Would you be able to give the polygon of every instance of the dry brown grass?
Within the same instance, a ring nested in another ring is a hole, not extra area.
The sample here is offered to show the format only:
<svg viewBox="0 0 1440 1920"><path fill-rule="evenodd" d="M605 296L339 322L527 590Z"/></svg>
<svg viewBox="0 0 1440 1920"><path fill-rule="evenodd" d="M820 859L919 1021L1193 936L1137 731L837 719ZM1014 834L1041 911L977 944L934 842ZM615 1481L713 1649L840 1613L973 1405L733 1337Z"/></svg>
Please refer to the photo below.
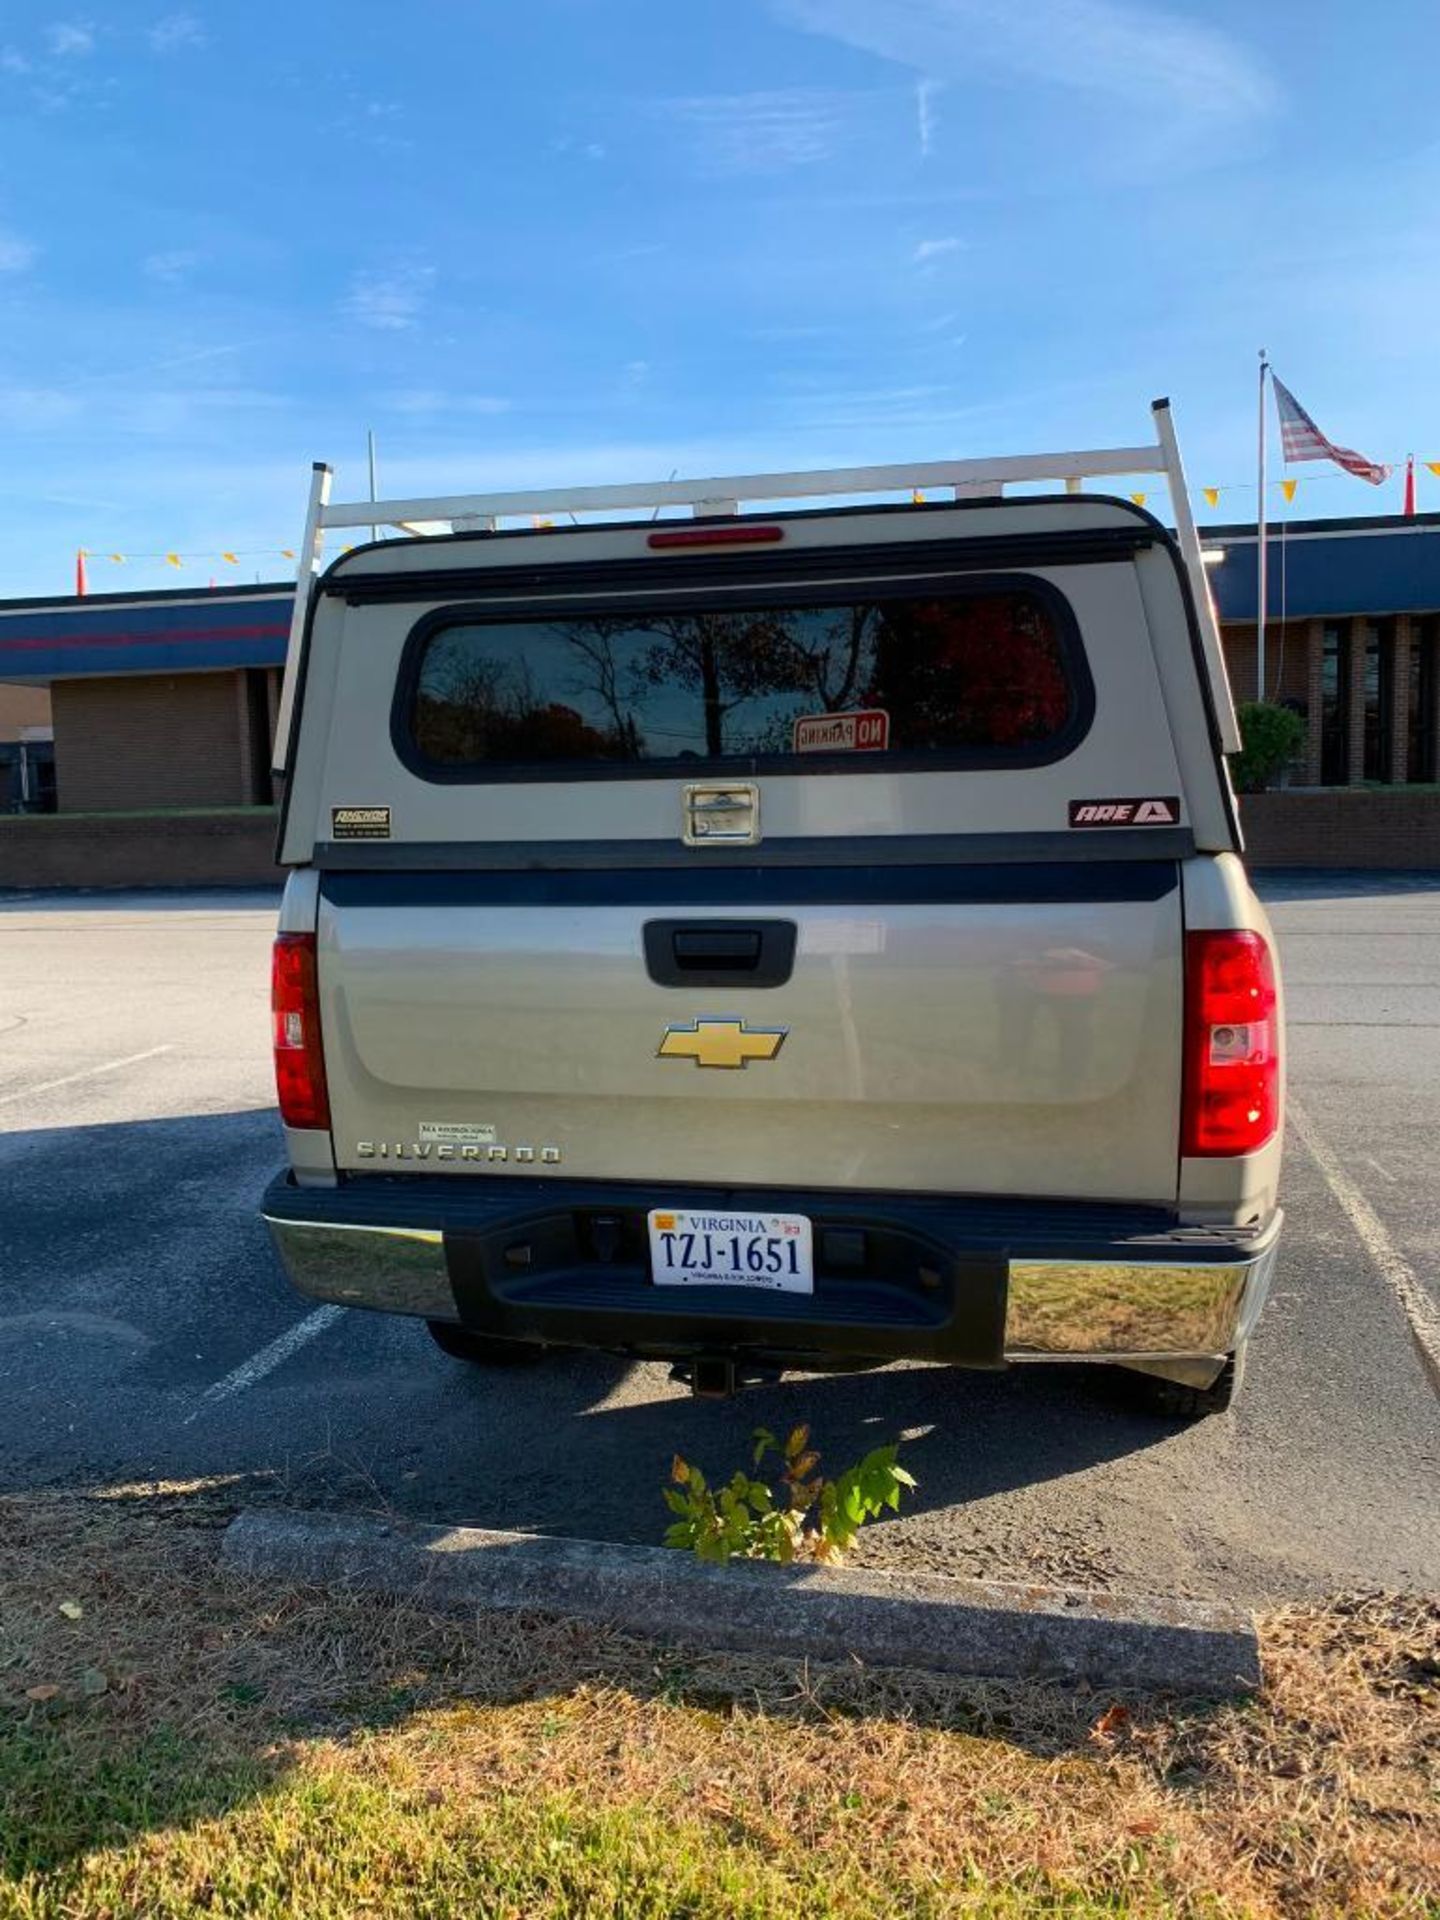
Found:
<svg viewBox="0 0 1440 1920"><path fill-rule="evenodd" d="M1217 1707L659 1649L617 1633L519 1615L456 1620L366 1596L258 1589L218 1577L216 1529L230 1510L225 1488L190 1487L104 1500L33 1496L0 1503L0 1914L468 1912L907 1913L1418 1916L1440 1914L1440 1608L1430 1600L1371 1597L1277 1614L1263 1623L1267 1684L1257 1700ZM287 1864L267 1878L265 1848Z"/></svg>

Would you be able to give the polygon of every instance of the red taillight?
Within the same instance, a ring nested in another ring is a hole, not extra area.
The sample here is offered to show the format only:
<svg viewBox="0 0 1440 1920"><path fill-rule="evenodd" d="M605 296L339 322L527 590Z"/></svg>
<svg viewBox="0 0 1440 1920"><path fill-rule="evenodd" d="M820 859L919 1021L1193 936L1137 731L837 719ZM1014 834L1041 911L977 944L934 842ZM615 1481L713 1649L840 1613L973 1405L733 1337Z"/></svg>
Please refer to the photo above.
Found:
<svg viewBox="0 0 1440 1920"><path fill-rule="evenodd" d="M778 542L784 539L784 529L779 525L741 521L727 524L686 527L653 532L647 536L647 545L653 549L690 548Z"/></svg>
<svg viewBox="0 0 1440 1920"><path fill-rule="evenodd" d="M1279 1124L1280 1066L1275 977L1270 951L1262 936L1252 931L1201 931L1185 936L1186 1031L1181 1150L1183 1156L1232 1156L1254 1152L1271 1140Z"/></svg>
<svg viewBox="0 0 1440 1920"><path fill-rule="evenodd" d="M311 933L280 933L274 941L272 968L272 1008L274 1057L278 1102L284 1124L299 1129L329 1129L330 1119L319 1024L315 935Z"/></svg>

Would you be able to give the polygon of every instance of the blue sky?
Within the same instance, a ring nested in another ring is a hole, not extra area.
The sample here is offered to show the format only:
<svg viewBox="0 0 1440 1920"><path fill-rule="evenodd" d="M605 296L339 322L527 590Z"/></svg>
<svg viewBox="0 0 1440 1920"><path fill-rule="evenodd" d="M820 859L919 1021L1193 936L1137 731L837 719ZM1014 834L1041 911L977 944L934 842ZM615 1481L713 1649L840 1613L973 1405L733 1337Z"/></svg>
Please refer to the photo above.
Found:
<svg viewBox="0 0 1440 1920"><path fill-rule="evenodd" d="M65 589L76 549L192 555L179 575L159 561L92 562L91 589L281 576L314 457L338 465L338 496L364 492L364 429L376 430L385 492L524 485L1125 443L1145 437L1150 397L1173 396L1193 485L1226 484L1218 518L1253 517L1255 353L1260 344L1327 433L1378 458L1440 457L1434 338L1440 294L1440 147L1432 113L1440 31L1432 0L1293 0L1162 7L1140 0L592 0L480 0L62 8L9 2L0 15L0 596ZM1399 510L1399 492L1307 466L1292 515ZM1421 505L1440 507L1440 481L1421 471ZM239 571L203 555L241 552Z"/></svg>

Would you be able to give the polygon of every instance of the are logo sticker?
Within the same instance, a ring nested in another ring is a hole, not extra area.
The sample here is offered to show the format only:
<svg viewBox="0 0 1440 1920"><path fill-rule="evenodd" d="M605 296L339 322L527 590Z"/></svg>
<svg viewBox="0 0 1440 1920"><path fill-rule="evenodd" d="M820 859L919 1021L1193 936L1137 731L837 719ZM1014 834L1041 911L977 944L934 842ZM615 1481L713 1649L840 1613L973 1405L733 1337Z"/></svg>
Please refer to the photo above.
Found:
<svg viewBox="0 0 1440 1920"><path fill-rule="evenodd" d="M333 840L350 839L389 839L391 831L389 806L347 806L332 808L332 836Z"/></svg>
<svg viewBox="0 0 1440 1920"><path fill-rule="evenodd" d="M1169 826L1180 824L1180 804L1178 796L1073 800L1069 804L1069 827L1074 828Z"/></svg>

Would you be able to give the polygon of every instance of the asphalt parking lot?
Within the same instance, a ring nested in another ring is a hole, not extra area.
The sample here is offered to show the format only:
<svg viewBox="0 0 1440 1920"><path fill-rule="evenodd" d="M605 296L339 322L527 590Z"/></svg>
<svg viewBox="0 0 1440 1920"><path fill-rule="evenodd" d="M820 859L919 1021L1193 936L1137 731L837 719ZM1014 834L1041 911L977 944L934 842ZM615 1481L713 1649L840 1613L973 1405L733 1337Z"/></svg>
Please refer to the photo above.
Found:
<svg viewBox="0 0 1440 1920"><path fill-rule="evenodd" d="M271 1100L267 999L272 894L0 897L0 1486L120 1488L224 1478L246 1497L398 1509L431 1519L654 1541L666 1522L658 1493L675 1450L728 1472L752 1427L806 1417L833 1465L901 1432L920 1493L906 1515L871 1531L863 1552L876 1563L1255 1599L1345 1588L1440 1585L1440 1407L1421 1367L1395 1287L1408 1279L1422 1302L1440 1302L1440 1217L1434 1179L1440 1123L1440 876L1312 876L1270 880L1265 887L1282 940L1290 997L1293 1090L1302 1111L1284 1175L1288 1236L1240 1405L1231 1415L1186 1430L1142 1416L1113 1386L1058 1367L976 1376L917 1366L828 1380L792 1380L725 1405L694 1402L657 1367L572 1355L521 1372L485 1373L445 1359L419 1325L309 1306L289 1292L255 1212L258 1194L282 1155Z"/></svg>

